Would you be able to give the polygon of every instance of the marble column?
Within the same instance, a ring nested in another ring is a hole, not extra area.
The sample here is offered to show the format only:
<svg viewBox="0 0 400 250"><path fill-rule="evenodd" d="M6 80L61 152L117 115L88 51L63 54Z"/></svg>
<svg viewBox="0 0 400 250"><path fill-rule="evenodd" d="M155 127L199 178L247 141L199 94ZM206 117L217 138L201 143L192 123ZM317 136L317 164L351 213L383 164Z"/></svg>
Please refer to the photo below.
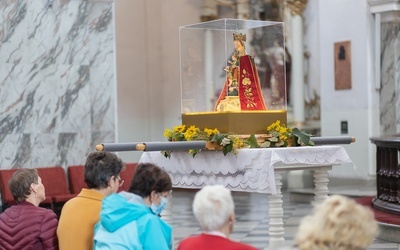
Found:
<svg viewBox="0 0 400 250"><path fill-rule="evenodd" d="M375 69L376 81L375 86L380 92L379 96L380 110L380 131L381 135L391 135L400 133L400 47L400 0L369 0L370 9L375 18L375 51Z"/></svg>
<svg viewBox="0 0 400 250"><path fill-rule="evenodd" d="M87 154L95 150L94 146L100 142L115 142L115 99L116 83L115 79L114 22L114 1L76 0L63 1L1 0L0 5L0 127L0 168L44 167L57 165L65 167L76 164L84 164Z"/></svg>
<svg viewBox="0 0 400 250"><path fill-rule="evenodd" d="M305 100L304 95L305 91L304 74L304 58L303 35L303 21L302 14L307 4L307 0L295 0L291 1L286 1L287 5L290 9L290 12L292 16L291 28L292 32L292 66L291 83L294 94L292 98L294 123L298 126L304 125L305 119Z"/></svg>

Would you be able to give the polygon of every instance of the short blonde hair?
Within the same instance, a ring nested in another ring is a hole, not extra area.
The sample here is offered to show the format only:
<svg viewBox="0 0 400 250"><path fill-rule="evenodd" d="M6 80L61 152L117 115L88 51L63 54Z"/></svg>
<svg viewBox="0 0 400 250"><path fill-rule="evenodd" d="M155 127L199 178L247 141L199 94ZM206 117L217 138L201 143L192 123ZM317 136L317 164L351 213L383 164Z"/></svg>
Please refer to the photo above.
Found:
<svg viewBox="0 0 400 250"><path fill-rule="evenodd" d="M296 247L301 250L360 250L366 249L372 242L378 233L378 226L375 220L373 212L368 208L356 203L354 200L340 195L335 195L328 198L322 203L315 206L314 213L303 218L299 226L298 232L295 238Z"/></svg>

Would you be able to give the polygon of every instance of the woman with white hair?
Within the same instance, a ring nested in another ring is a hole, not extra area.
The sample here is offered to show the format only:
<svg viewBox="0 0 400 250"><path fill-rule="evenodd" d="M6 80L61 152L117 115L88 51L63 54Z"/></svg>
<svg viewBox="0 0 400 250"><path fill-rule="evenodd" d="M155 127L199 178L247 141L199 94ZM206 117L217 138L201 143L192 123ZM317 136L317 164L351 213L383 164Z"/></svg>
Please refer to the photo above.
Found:
<svg viewBox="0 0 400 250"><path fill-rule="evenodd" d="M211 250L215 249L222 250L255 250L256 248L242 243L233 241L229 239L229 236L232 232L235 218L234 205L230 190L221 185L217 185L213 186L206 186L196 193L193 203L193 211L195 216L203 231L203 233L197 236L189 237L181 241L178 247L178 250L190 250L194 249L199 250Z"/></svg>

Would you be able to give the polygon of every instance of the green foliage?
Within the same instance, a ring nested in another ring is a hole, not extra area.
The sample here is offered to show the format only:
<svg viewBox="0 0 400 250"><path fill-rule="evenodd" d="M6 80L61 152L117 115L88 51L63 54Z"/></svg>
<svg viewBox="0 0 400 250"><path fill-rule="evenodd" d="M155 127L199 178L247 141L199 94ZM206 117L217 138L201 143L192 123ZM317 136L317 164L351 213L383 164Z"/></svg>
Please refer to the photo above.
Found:
<svg viewBox="0 0 400 250"><path fill-rule="evenodd" d="M314 142L311 141L310 138L312 135L308 133L303 130L299 130L298 128L293 128L293 132L292 130L293 136L297 139L293 142L297 144L293 146L314 146Z"/></svg>

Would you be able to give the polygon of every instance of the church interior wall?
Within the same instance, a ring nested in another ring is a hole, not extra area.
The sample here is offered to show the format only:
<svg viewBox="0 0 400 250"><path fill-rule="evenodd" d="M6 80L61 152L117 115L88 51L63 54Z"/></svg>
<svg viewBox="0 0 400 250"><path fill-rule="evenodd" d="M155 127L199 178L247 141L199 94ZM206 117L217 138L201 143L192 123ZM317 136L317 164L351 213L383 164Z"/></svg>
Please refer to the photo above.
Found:
<svg viewBox="0 0 400 250"><path fill-rule="evenodd" d="M181 124L180 66L179 49L179 26L200 22L200 11L202 2L194 0L165 1L149 0L134 1L128 0L122 0L115 3L117 15L116 20L117 29L116 37L117 59L118 105L118 142L151 141L164 141L163 135L164 129ZM126 161L138 161L142 152L122 152L118 154Z"/></svg>
<svg viewBox="0 0 400 250"><path fill-rule="evenodd" d="M115 57L114 44L113 5L112 1L31 1L27 0L11 1L0 1L1 14L0 19L1 40L0 45L0 148L0 168L40 167L47 166L64 166L82 164L85 160L88 153L94 149L94 144L99 141L115 141L115 122L116 104L114 61Z"/></svg>
<svg viewBox="0 0 400 250"><path fill-rule="evenodd" d="M345 147L355 164L357 169L351 169L344 167L336 168L330 172L331 176L346 177L368 178L374 174L375 164L374 160L375 149L368 140L372 136L379 135L378 127L374 126L379 119L377 110L380 106L376 103L378 92L374 89L373 74L373 26L373 19L366 1L328 1L320 2L319 10L320 40L320 54L321 94L321 136L332 136L347 135L356 137L356 142ZM335 90L334 59L334 42L351 41L351 89ZM348 127L348 134L342 134L340 127L342 121L347 121Z"/></svg>

